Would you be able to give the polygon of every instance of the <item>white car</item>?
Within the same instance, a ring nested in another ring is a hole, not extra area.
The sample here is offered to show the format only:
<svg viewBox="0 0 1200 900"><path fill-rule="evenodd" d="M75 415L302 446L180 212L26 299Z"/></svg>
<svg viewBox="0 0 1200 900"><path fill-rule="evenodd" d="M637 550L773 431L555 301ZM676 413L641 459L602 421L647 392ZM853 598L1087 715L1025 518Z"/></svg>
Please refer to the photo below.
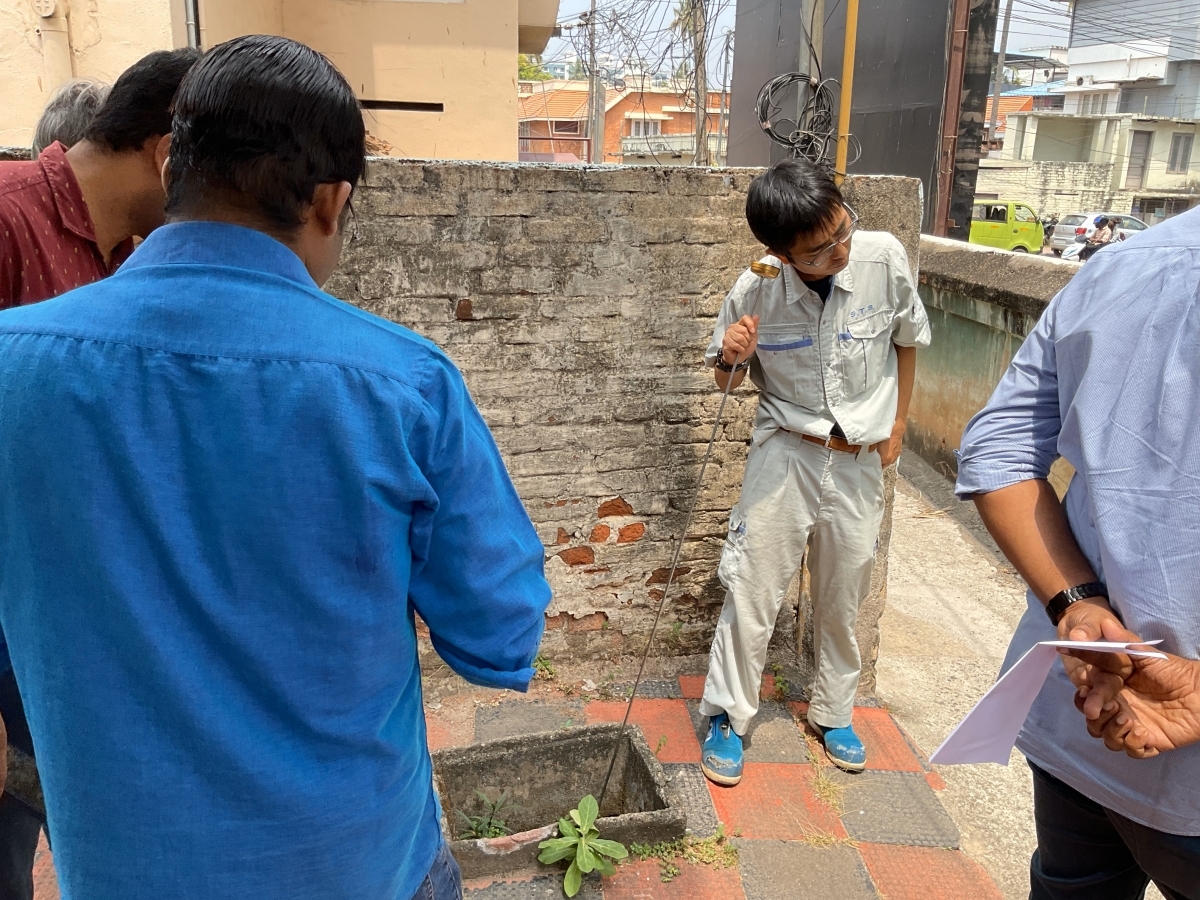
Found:
<svg viewBox="0 0 1200 900"><path fill-rule="evenodd" d="M1120 238L1126 238L1149 227L1146 223L1130 215L1107 212L1092 212L1072 214L1062 217L1056 225L1050 237L1049 246L1054 254L1060 256L1076 242L1076 238L1085 234L1089 225L1099 216L1119 219L1120 224L1118 231Z"/></svg>

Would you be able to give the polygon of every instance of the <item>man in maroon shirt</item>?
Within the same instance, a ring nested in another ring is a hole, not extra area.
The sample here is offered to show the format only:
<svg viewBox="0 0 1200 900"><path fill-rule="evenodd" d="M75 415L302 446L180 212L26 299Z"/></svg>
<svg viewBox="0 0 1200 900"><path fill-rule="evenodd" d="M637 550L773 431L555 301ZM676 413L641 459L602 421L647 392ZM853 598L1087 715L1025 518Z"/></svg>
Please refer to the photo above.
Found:
<svg viewBox="0 0 1200 900"><path fill-rule="evenodd" d="M84 139L68 150L56 143L45 149L37 161L0 163L0 309L44 300L111 274L132 251L132 237L144 237L163 222L165 199L161 183L161 169L170 147L170 103L181 79L199 57L199 51L185 49L150 53L119 77Z"/></svg>
<svg viewBox="0 0 1200 900"><path fill-rule="evenodd" d="M83 140L68 149L57 142L46 148L35 162L0 162L0 310L45 300L111 274L133 250L132 237L145 237L164 222L165 195L160 174L170 147L171 103L179 83L201 54L195 49L154 52L133 65L116 81ZM5 793L0 799L0 900L33 900L32 870L41 824L30 809ZM34 752L5 643L0 638L0 711L10 744L28 758Z"/></svg>

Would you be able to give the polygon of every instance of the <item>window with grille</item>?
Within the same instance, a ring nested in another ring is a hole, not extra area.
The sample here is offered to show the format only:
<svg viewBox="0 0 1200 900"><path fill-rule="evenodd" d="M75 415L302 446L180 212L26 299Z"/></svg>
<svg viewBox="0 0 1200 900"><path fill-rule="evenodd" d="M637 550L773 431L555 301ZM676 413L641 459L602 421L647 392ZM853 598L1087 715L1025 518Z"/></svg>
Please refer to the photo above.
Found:
<svg viewBox="0 0 1200 900"><path fill-rule="evenodd" d="M637 119L630 119L630 135L633 137L640 137L659 136L661 133L661 123L659 120Z"/></svg>
<svg viewBox="0 0 1200 900"><path fill-rule="evenodd" d="M1168 173L1182 174L1188 172L1193 145L1194 135L1183 133L1175 133L1172 138L1168 162Z"/></svg>

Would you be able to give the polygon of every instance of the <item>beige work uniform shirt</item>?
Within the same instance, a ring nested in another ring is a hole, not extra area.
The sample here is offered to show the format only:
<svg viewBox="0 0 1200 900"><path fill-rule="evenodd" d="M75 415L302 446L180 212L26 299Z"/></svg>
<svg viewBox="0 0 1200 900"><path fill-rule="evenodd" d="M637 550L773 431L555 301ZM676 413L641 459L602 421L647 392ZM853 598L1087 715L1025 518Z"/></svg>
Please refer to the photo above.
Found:
<svg viewBox="0 0 1200 900"><path fill-rule="evenodd" d="M888 232L861 232L854 234L848 266L835 276L829 299L824 303L791 266L770 255L761 261L780 270L778 278L761 277L748 270L741 275L723 303L704 361L713 367L727 327L746 315L760 315L758 346L748 375L761 392L753 439L757 445L780 428L827 439L836 421L851 444L872 444L890 437L897 409L897 355L893 346L926 347L930 342L930 329L924 307L917 294L902 244Z"/></svg>

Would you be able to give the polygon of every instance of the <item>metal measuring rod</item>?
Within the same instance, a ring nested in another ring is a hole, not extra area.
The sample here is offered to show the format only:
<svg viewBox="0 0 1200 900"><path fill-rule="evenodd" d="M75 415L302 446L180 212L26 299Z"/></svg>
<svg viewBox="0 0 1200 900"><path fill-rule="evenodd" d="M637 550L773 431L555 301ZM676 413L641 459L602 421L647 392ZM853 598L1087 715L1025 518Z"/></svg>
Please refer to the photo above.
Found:
<svg viewBox="0 0 1200 900"><path fill-rule="evenodd" d="M735 373L731 372L719 404L709 441L704 455L687 515L675 547L667 579L654 616L650 633L626 707L625 713L611 753L609 764L599 796L599 806L602 808L634 702L654 640L657 629L674 581L681 553L703 486L705 473L713 451L722 420L723 412L732 389ZM757 261L750 265L750 270L761 279L754 289L754 312L758 307L758 291L763 279L774 279L780 275L780 268ZM752 311L745 315L754 315ZM734 362L740 364L740 359Z"/></svg>

